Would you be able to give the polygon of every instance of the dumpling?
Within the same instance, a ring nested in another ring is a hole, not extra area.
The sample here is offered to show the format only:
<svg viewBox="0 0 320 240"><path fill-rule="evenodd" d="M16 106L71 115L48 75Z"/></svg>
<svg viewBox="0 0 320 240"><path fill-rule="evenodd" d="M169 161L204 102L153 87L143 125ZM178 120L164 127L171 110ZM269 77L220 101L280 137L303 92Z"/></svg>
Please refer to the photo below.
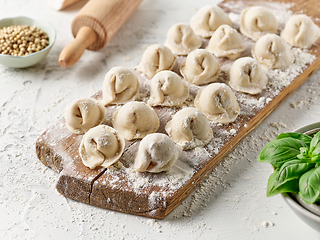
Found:
<svg viewBox="0 0 320 240"><path fill-rule="evenodd" d="M150 98L148 104L152 106L179 106L183 104L188 97L189 93L188 87L186 83L182 81L181 77L177 74L171 71L161 71L154 76L151 81L151 87Z"/></svg>
<svg viewBox="0 0 320 240"><path fill-rule="evenodd" d="M206 49L217 57L226 57L232 60L233 60L239 57L241 53L246 49L245 45L244 45L240 35L237 31L228 25L221 25L214 33L210 39L210 40Z"/></svg>
<svg viewBox="0 0 320 240"><path fill-rule="evenodd" d="M150 46L144 51L141 61L137 67L137 70L143 73L148 77L151 79L155 74L161 71L166 70L171 70L174 66L176 61L176 57L171 51L169 48L163 45L159 44L155 44Z"/></svg>
<svg viewBox="0 0 320 240"><path fill-rule="evenodd" d="M138 139L144 137L148 134L156 132L160 125L158 117L154 110L146 104L142 102L128 102L113 114L112 120L113 126L126 140Z"/></svg>
<svg viewBox="0 0 320 240"><path fill-rule="evenodd" d="M82 98L72 102L68 105L66 109L65 114L66 127L72 132L76 134L82 134L88 131L89 129L98 125L104 120L106 113L104 106L98 101L90 98Z"/></svg>
<svg viewBox="0 0 320 240"><path fill-rule="evenodd" d="M192 29L189 25L188 25L180 23L173 25L168 31L166 40L165 45L169 47L174 54L181 55L186 55L192 51L201 47L202 43L200 39L197 37Z"/></svg>
<svg viewBox="0 0 320 240"><path fill-rule="evenodd" d="M240 19L240 32L244 35L250 38L255 41L259 40L258 39L266 34L271 33L276 33L278 28L278 24L276 19L272 12L267 9L267 8L260 6L253 6L247 8L241 12Z"/></svg>
<svg viewBox="0 0 320 240"><path fill-rule="evenodd" d="M141 140L137 153L134 160L134 170L140 172L148 172L157 173L169 170L173 165L179 157L181 153L181 149L177 148L175 144L167 135L159 133L154 133L147 136Z"/></svg>
<svg viewBox="0 0 320 240"><path fill-rule="evenodd" d="M307 48L309 47L316 42L316 41L320 36L320 28L313 22L311 18L305 15L295 15L288 20L283 31L281 33L281 37L287 42L291 45L296 47L303 48Z"/></svg>
<svg viewBox="0 0 320 240"><path fill-rule="evenodd" d="M235 96L231 89L226 84L222 83L212 83L206 87L201 91L198 92L195 99L195 106L199 109L204 113L205 113L208 119L216 123L228 124L229 123L234 122L240 112L240 108Z"/></svg>
<svg viewBox="0 0 320 240"><path fill-rule="evenodd" d="M108 126L104 125L100 125L90 129L88 132L87 131L84 135L80 145L79 151L83 164L91 169L98 167L102 167L106 168L118 161L122 154L124 150L125 145L125 141L123 137L114 129Z"/></svg>
<svg viewBox="0 0 320 240"><path fill-rule="evenodd" d="M288 44L282 38L275 34L266 34L258 40L252 49L252 56L261 64L265 66L269 69L277 69L286 68L294 62L294 56Z"/></svg>
<svg viewBox="0 0 320 240"><path fill-rule="evenodd" d="M140 86L138 78L127 68L123 67L113 67L106 75L104 81L102 89L102 94L103 98L102 98L101 102L106 106L110 104L124 103L125 102L133 99L139 91L139 86Z"/></svg>
<svg viewBox="0 0 320 240"><path fill-rule="evenodd" d="M215 81L219 75L221 71L220 65L215 56L206 50L202 49L197 49L189 53L184 63L181 65L180 70L181 73L187 81L193 84L198 85L202 85L210 83Z"/></svg>
<svg viewBox="0 0 320 240"><path fill-rule="evenodd" d="M200 146L204 146L212 139L213 135L212 129L210 128L208 119L205 114L198 109L190 107L189 108L185 108L179 111L173 116L172 120L168 122L165 128L166 131L172 140L177 144L182 147L183 150L194 148Z"/></svg>
<svg viewBox="0 0 320 240"><path fill-rule="evenodd" d="M191 18L190 23L190 25L193 30L195 34L205 38L211 37L214 32L220 25L224 25L225 24L231 26L232 22L228 16L220 7L216 6L206 6L202 8Z"/></svg>
<svg viewBox="0 0 320 240"><path fill-rule="evenodd" d="M267 78L266 74L259 63L254 59L250 57L245 57L236 60L231 67L230 72L230 80L229 84L234 90L246 93L252 94L252 95L260 93L266 86L268 82L268 78Z"/></svg>

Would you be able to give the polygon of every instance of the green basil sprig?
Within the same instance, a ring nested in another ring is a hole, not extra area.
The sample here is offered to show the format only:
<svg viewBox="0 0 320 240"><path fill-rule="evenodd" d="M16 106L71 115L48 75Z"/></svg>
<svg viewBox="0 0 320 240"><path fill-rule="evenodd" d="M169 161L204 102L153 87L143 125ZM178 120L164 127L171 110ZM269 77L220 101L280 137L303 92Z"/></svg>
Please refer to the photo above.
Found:
<svg viewBox="0 0 320 240"><path fill-rule="evenodd" d="M270 163L274 167L274 171L269 178L267 188L267 197L281 193L288 192L297 192L303 200L308 204L314 203L320 200L320 132L316 133L312 138L304 134L296 133L281 133L277 138L266 145L260 153L257 160L260 162Z"/></svg>

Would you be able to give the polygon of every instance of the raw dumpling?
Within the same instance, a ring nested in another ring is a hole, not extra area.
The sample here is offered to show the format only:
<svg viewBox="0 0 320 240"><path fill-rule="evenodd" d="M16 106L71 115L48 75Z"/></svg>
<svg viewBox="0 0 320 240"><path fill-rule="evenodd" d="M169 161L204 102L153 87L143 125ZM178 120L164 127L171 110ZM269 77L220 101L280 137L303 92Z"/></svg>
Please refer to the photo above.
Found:
<svg viewBox="0 0 320 240"><path fill-rule="evenodd" d="M276 33L278 28L278 24L276 19L274 15L266 8L261 6L254 6L247 8L241 12L240 19L240 30L242 34L256 41L261 37L269 33Z"/></svg>
<svg viewBox="0 0 320 240"><path fill-rule="evenodd" d="M202 49L197 49L188 54L185 62L181 65L180 70L181 73L187 81L193 84L198 85L202 85L210 83L215 81L219 75L221 71L220 65L218 61L216 60L215 56L206 50Z"/></svg>
<svg viewBox="0 0 320 240"><path fill-rule="evenodd" d="M121 135L127 140L142 138L148 134L156 132L160 125L158 117L154 110L149 106L142 102L128 102L118 110L114 113L112 119L113 127L118 130Z"/></svg>
<svg viewBox="0 0 320 240"><path fill-rule="evenodd" d="M138 151L135 157L134 164L134 170L140 172L150 172L157 173L169 170L179 157L181 153L181 149L177 148L175 144L167 135L159 133L154 133L147 136L141 140Z"/></svg>
<svg viewBox="0 0 320 240"><path fill-rule="evenodd" d="M66 127L72 132L76 134L82 134L88 131L89 129L98 125L104 120L106 113L104 106L98 101L90 98L82 98L72 102L68 105L66 109L65 114Z"/></svg>
<svg viewBox="0 0 320 240"><path fill-rule="evenodd" d="M234 90L251 94L257 94L261 92L267 85L268 81L266 74L259 63L254 59L250 57L245 57L236 60L233 64L230 70L230 85Z"/></svg>
<svg viewBox="0 0 320 240"><path fill-rule="evenodd" d="M294 62L294 56L288 44L282 38L275 34L266 34L258 40L252 49L252 56L261 64L265 66L269 69L277 69L286 68Z"/></svg>
<svg viewBox="0 0 320 240"><path fill-rule="evenodd" d="M226 57L232 60L233 60L239 57L240 55L245 49L246 48L242 41L240 34L234 29L228 25L221 25L214 33L211 38L206 49L217 57Z"/></svg>
<svg viewBox="0 0 320 240"><path fill-rule="evenodd" d="M220 25L224 25L225 24L231 26L232 22L228 16L220 7L216 6L205 6L198 11L196 15L195 15L191 18L190 25L193 30L195 34L205 38L211 37L214 32Z"/></svg>
<svg viewBox="0 0 320 240"><path fill-rule="evenodd" d="M103 97L101 101L105 106L112 104L123 103L133 99L139 91L139 86L140 86L138 78L127 68L123 67L113 67L106 75L103 85L102 90Z"/></svg>
<svg viewBox="0 0 320 240"><path fill-rule="evenodd" d="M181 77L177 74L171 71L161 71L154 76L151 81L151 87L150 98L148 104L152 106L179 106L183 104L189 95L189 91L186 83L182 81Z"/></svg>
<svg viewBox="0 0 320 240"><path fill-rule="evenodd" d="M212 138L213 134L212 130L209 125L209 122L205 114L199 110L195 108L185 108L179 111L173 116L172 120L168 122L165 128L166 131L170 137L177 144L184 150L206 145Z"/></svg>
<svg viewBox="0 0 320 240"><path fill-rule="evenodd" d="M174 54L181 55L186 55L192 51L201 47L202 43L200 39L196 36L192 29L189 25L188 25L180 23L174 25L168 30L167 37L165 45L169 47Z"/></svg>
<svg viewBox="0 0 320 240"><path fill-rule="evenodd" d="M104 125L100 125L90 129L85 135L84 135L80 145L79 151L83 164L91 169L93 169L99 166L104 168L108 167L119 160L124 150L125 144L124 138L114 129L108 126Z"/></svg>
<svg viewBox="0 0 320 240"><path fill-rule="evenodd" d="M313 22L311 18L305 15L296 15L292 17L291 17L286 24L284 29L281 33L281 37L287 41L290 45L301 48L307 48L309 47L316 42L316 41L320 36L320 28Z"/></svg>
<svg viewBox="0 0 320 240"><path fill-rule="evenodd" d="M159 44L155 44L148 47L143 54L142 59L138 66L137 65L137 70L143 73L151 79L155 74L161 71L166 70L171 70L174 66L176 61L176 57L171 51L169 48L163 45Z"/></svg>
<svg viewBox="0 0 320 240"><path fill-rule="evenodd" d="M230 88L226 84L222 83L212 83L206 87L196 95L195 102L195 106L203 112L205 113L209 120L214 121L212 122L226 124L234 122L238 115L240 110L239 105L234 94Z"/></svg>

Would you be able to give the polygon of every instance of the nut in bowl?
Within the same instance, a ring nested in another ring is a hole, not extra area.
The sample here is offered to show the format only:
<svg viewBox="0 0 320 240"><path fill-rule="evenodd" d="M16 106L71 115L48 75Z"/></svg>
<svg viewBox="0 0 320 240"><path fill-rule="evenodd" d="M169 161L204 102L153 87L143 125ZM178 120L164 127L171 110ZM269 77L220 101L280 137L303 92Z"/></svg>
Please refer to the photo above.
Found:
<svg viewBox="0 0 320 240"><path fill-rule="evenodd" d="M40 20L36 20L26 17L15 17L13 18L6 18L0 20L0 32L6 30L5 34L0 34L0 64L4 65L8 67L17 68L24 68L29 67L36 64L46 57L50 51L55 41L56 36L56 32L54 28L48 23L44 21ZM23 41L26 36L22 35L28 31L29 33L33 32L34 36L30 37L29 41ZM20 38L20 43L16 43L19 39L14 39L15 37ZM6 35L5 37L1 37L1 35ZM10 55L15 51L14 55ZM14 50L19 49L19 52ZM16 36L10 36L11 34Z"/></svg>

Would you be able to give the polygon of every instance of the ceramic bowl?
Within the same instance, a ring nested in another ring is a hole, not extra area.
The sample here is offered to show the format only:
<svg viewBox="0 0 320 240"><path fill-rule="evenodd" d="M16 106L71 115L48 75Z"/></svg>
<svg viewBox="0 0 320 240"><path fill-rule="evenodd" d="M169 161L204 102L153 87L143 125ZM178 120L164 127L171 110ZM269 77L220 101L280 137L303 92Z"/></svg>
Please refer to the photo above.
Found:
<svg viewBox="0 0 320 240"><path fill-rule="evenodd" d="M292 193L283 193L282 196L283 197L285 201L297 216L307 224L314 229L319 232L320 232L320 205L316 204L312 204L310 205L306 204L300 197L298 194ZM303 127L296 130L294 132L303 133L307 135L310 135L319 131L320 131L320 122L318 122Z"/></svg>
<svg viewBox="0 0 320 240"><path fill-rule="evenodd" d="M46 33L49 38L49 45L45 48L37 52L24 56L15 56L0 54L0 64L4 65L8 67L17 68L25 68L36 64L46 57L50 51L55 41L56 36L56 32L52 25L46 22L41 20L37 20L26 17L15 17L11 18L5 18L0 20L0 28L1 28L13 25L22 25L35 26Z"/></svg>

